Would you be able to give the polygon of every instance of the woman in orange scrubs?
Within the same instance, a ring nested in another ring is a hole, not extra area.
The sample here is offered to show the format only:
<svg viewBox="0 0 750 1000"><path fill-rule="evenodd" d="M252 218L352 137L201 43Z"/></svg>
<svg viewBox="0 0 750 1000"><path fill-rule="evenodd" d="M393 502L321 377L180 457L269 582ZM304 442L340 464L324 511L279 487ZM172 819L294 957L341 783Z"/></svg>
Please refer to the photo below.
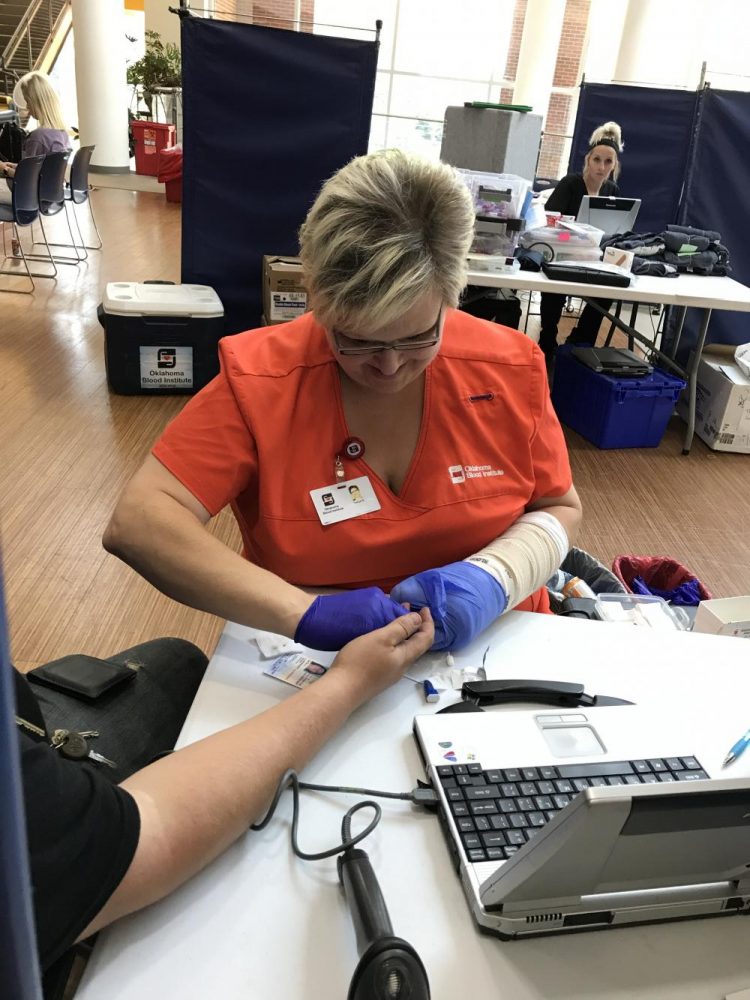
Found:
<svg viewBox="0 0 750 1000"><path fill-rule="evenodd" d="M238 622L292 636L314 648L333 648L404 613L400 602L429 605L436 619L436 649L462 646L509 605L538 612L549 609L533 538L529 558L537 569L513 565L518 546L496 566L484 550L525 518L551 518L552 535L570 541L581 517L563 436L550 402L543 355L526 336L457 311L474 223L470 195L451 168L390 151L353 160L325 184L301 231L301 250L312 311L293 321L228 337L220 342L221 373L170 424L124 492L105 535L105 545L174 599ZM243 556L232 552L205 529L209 519L230 503L243 537ZM316 599L300 588L343 588L343 593ZM531 528L522 524L522 552Z"/></svg>

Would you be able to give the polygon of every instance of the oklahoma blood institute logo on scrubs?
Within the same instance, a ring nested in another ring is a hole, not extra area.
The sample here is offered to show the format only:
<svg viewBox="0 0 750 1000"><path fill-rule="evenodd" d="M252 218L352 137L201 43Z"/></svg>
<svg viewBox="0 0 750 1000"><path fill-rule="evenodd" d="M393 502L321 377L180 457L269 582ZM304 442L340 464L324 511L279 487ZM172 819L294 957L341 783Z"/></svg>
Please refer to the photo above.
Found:
<svg viewBox="0 0 750 1000"><path fill-rule="evenodd" d="M488 465L453 465L448 467L448 473L453 484L460 484L470 479L489 478L504 475L504 470L500 469L495 469Z"/></svg>

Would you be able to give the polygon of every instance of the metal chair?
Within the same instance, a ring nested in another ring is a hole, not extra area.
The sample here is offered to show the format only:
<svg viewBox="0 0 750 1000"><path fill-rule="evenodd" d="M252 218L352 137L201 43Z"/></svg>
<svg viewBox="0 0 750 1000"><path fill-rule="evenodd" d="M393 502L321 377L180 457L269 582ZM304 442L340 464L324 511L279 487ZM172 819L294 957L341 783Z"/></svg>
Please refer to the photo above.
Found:
<svg viewBox="0 0 750 1000"><path fill-rule="evenodd" d="M76 265L86 258L79 255L67 213L65 215L72 244L52 244L48 241L44 225L44 218L52 217L64 211L65 203L65 175L70 154L70 150L47 154L44 158L39 179L39 221L43 239L32 244L39 245L43 242L47 250L47 255L29 253L27 258L52 264L53 275L57 276L57 263ZM76 252L75 258L53 255L50 246L71 246ZM50 276L38 274L37 276Z"/></svg>
<svg viewBox="0 0 750 1000"><path fill-rule="evenodd" d="M559 179L536 176L533 181L532 188L533 192L537 193L544 190L555 187L559 183Z"/></svg>
<svg viewBox="0 0 750 1000"><path fill-rule="evenodd" d="M98 241L98 246L86 245L83 238L75 209L72 209L82 248L87 258L86 250L100 250L102 246L102 241L95 218L89 192L89 183L88 178L90 161L96 146L80 147L75 155L71 165L69 182L65 188L66 209L69 202L74 207L88 202L91 219Z"/></svg>
<svg viewBox="0 0 750 1000"><path fill-rule="evenodd" d="M28 277L31 287L28 291L3 288L2 291L17 291L24 294L31 294L35 289L32 273L29 268L27 259L19 238L19 227L31 226L39 214L39 179L44 159L43 155L24 158L16 167L12 190L12 205L0 204L0 223L11 223L14 237L18 243L25 273L4 267L0 268L0 274ZM3 240L4 264L9 259L18 259L8 254L6 248L6 231L3 225Z"/></svg>

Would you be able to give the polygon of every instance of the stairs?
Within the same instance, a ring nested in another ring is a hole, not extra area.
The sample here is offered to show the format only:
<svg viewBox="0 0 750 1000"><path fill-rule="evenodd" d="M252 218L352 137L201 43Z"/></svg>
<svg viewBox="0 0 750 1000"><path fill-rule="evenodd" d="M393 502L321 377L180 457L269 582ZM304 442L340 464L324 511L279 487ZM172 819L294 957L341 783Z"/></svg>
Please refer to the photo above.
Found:
<svg viewBox="0 0 750 1000"><path fill-rule="evenodd" d="M0 0L0 104L3 94L10 95L16 79L33 69L50 69L70 25L70 0Z"/></svg>

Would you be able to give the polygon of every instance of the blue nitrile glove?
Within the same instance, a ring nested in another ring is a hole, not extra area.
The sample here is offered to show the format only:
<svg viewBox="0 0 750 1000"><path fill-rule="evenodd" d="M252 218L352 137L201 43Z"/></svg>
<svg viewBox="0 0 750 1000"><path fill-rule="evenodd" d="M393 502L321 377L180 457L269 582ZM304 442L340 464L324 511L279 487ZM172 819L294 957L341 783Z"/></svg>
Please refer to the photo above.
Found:
<svg viewBox="0 0 750 1000"><path fill-rule="evenodd" d="M456 649L466 645L500 615L507 607L507 596L503 588L492 575L474 564L462 561L419 573L402 581L391 590L392 600L409 604L412 610L417 610L426 605L430 609L435 627L435 641L431 647L432 651Z"/></svg>
<svg viewBox="0 0 750 1000"><path fill-rule="evenodd" d="M400 605L386 596L380 588L370 587L317 597L301 618L294 636L294 641L318 650L338 650L354 638L386 625L408 612Z"/></svg>

